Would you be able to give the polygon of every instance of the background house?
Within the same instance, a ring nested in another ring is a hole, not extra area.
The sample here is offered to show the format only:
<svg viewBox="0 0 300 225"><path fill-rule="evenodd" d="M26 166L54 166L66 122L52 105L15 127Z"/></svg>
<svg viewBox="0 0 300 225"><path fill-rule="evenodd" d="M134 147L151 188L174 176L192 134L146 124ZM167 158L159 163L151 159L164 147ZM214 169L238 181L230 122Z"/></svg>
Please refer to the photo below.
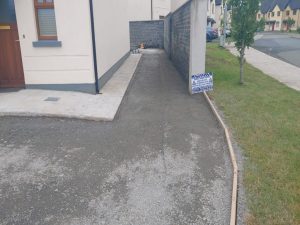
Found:
<svg viewBox="0 0 300 225"><path fill-rule="evenodd" d="M216 5L216 1L214 0L207 0L207 18L208 26L213 27L216 23L216 19L215 21L216 15L215 17Z"/></svg>
<svg viewBox="0 0 300 225"><path fill-rule="evenodd" d="M257 19L258 21L264 18L266 22L265 29L267 31L275 31L288 30L287 22L288 18L294 19L295 23L291 28L291 30L297 30L300 26L300 1L298 0L264 0L261 4L260 10L257 15Z"/></svg>
<svg viewBox="0 0 300 225"><path fill-rule="evenodd" d="M216 21L215 26L216 28L220 28L221 26L221 22L223 18L224 11L223 4L223 0L215 0L215 5L216 3L215 10L215 23Z"/></svg>
<svg viewBox="0 0 300 225"><path fill-rule="evenodd" d="M0 19L0 50L6 54L0 54L0 87L25 86L29 88L82 91L92 93L103 86L113 73L129 54L129 35L128 4L127 0L93 1L77 0L75 5L73 0L0 0L2 13ZM18 82L14 76L16 71L12 68L18 68Z"/></svg>
<svg viewBox="0 0 300 225"><path fill-rule="evenodd" d="M298 0L293 0L291 1L290 1L284 12L283 23L283 29L287 29L287 25L286 22L288 18L290 18L294 20L296 24L292 25L291 30L295 30L299 28L300 28L300 1Z"/></svg>

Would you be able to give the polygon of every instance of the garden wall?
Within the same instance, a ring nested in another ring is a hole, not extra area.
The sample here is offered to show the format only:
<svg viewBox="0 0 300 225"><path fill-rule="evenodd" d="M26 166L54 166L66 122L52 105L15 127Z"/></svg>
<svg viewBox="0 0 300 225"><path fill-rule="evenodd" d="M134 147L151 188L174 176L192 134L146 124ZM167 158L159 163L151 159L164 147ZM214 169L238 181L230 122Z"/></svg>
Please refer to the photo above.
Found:
<svg viewBox="0 0 300 225"><path fill-rule="evenodd" d="M172 61L173 61L174 65L183 77L187 81L189 76L190 56L190 44L191 22L191 1L188 2L171 14L169 20L167 17L166 22L167 26L165 32L165 42L170 44L166 47L166 52L169 56Z"/></svg>
<svg viewBox="0 0 300 225"><path fill-rule="evenodd" d="M145 48L158 48L163 49L164 47L164 20L155 20L153 21L136 21L130 22L130 46L131 50L137 49L142 43L145 45Z"/></svg>

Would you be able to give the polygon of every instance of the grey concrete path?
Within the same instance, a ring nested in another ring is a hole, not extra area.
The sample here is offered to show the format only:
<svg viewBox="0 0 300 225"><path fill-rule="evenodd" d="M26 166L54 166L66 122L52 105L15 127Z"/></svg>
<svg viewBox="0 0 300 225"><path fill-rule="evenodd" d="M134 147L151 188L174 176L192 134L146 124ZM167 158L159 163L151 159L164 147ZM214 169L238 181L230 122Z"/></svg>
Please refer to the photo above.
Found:
<svg viewBox="0 0 300 225"><path fill-rule="evenodd" d="M289 87L294 89L298 91L300 91L300 68L295 66L273 57L268 55L253 48L250 48L246 50L246 54L245 55L247 62L264 72L266 74L276 79ZM226 46L234 56L239 54L233 45Z"/></svg>
<svg viewBox="0 0 300 225"><path fill-rule="evenodd" d="M44 118L32 118L4 117L0 118L0 225L30 225L34 224L53 225L171 225L229 225L231 193L231 165L222 131L202 95L189 96L185 84L170 62L163 51L152 50L144 53L128 92L123 101L119 112L113 122L98 122Z"/></svg>
<svg viewBox="0 0 300 225"><path fill-rule="evenodd" d="M0 116L12 115L17 116L41 116L65 118L72 118L103 121L112 121L114 118L117 112L140 59L141 55L139 54L130 55L130 56L101 90L101 94L97 95L77 92L40 90L34 90L26 89L13 92L2 92L0 89Z"/></svg>

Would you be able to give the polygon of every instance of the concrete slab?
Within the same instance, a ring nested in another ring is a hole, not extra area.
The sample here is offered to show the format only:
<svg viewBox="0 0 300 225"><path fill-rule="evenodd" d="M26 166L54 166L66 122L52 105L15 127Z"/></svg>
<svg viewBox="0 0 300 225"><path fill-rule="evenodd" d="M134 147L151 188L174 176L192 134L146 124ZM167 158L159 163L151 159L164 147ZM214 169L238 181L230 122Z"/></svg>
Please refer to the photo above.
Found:
<svg viewBox="0 0 300 225"><path fill-rule="evenodd" d="M140 54L135 54L129 56L129 57L120 68L113 76L111 80L101 89L101 94L97 95L75 92L54 91L40 90L33 90L27 89L14 92L0 93L0 116L45 116L50 117L73 118L79 119L111 121L113 120L117 112L131 79L132 78L141 56ZM56 98L57 101L47 101L48 98Z"/></svg>
<svg viewBox="0 0 300 225"><path fill-rule="evenodd" d="M300 68L268 55L253 48L250 48L246 50L246 54L245 55L247 62L264 72L266 74L276 79L289 87L294 89L298 91L300 91ZM234 56L239 54L233 45L226 46Z"/></svg>

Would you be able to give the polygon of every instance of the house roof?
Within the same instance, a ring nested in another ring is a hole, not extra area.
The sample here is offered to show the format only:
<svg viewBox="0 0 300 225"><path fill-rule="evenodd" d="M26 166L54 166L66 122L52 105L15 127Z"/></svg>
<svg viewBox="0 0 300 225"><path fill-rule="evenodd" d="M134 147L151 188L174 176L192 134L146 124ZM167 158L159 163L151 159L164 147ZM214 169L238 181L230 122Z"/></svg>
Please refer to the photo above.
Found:
<svg viewBox="0 0 300 225"><path fill-rule="evenodd" d="M300 9L300 0L263 0L261 4L261 8L260 9L262 13L266 13L273 10L276 6L277 4L281 11L282 11L286 9L288 5L294 10L295 9Z"/></svg>
<svg viewBox="0 0 300 225"><path fill-rule="evenodd" d="M277 4L278 6L279 7L281 11L285 10L291 0L276 0L273 6L275 6L271 9L273 10L276 6Z"/></svg>
<svg viewBox="0 0 300 225"><path fill-rule="evenodd" d="M300 9L300 0L291 0L289 4L289 6L290 6L292 10Z"/></svg>
<svg viewBox="0 0 300 225"><path fill-rule="evenodd" d="M270 11L271 7L272 7L275 0L266 0L262 1L261 5L261 9L260 9L262 13L268 13L266 12Z"/></svg>

